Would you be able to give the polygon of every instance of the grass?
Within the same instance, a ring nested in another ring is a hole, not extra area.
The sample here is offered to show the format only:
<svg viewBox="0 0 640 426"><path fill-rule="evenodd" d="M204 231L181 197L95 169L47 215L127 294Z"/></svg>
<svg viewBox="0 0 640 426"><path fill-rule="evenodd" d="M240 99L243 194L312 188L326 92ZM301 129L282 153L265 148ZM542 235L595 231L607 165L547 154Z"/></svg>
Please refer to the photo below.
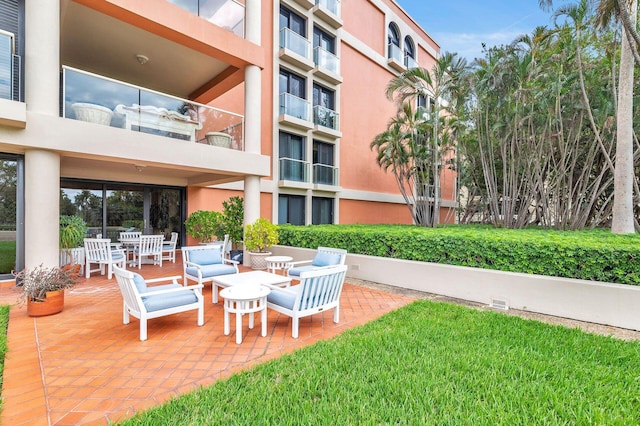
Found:
<svg viewBox="0 0 640 426"><path fill-rule="evenodd" d="M0 241L0 274L5 273L11 273L15 266L16 241Z"/></svg>
<svg viewBox="0 0 640 426"><path fill-rule="evenodd" d="M183 425L227 424L331 425L430 424L512 425L533 424L557 425L562 424L640 424L640 342L628 342L488 311L478 311L457 305L426 301L418 301L363 326L349 330L335 339L324 341L256 367L142 413L119 424L126 425L178 424Z"/></svg>
<svg viewBox="0 0 640 426"><path fill-rule="evenodd" d="M9 318L10 306L8 305L0 305L0 394L2 388L5 356L7 351L7 330ZM2 402L2 398L0 398L0 409Z"/></svg>

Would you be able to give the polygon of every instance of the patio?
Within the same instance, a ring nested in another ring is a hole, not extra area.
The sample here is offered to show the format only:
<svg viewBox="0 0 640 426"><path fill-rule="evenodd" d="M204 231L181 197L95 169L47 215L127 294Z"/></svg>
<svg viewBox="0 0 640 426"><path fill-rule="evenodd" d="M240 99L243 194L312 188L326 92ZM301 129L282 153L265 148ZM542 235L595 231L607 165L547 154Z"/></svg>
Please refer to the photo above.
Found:
<svg viewBox="0 0 640 426"><path fill-rule="evenodd" d="M260 337L259 318L251 331L245 318L242 345L235 344L235 327L232 323L230 336L223 335L223 303L211 304L211 285L205 286L205 325L197 328L195 311L149 320L148 341L139 341L139 322L134 317L129 325L122 325L122 299L115 280L94 273L90 279L81 278L79 285L66 294L64 312L49 317L31 318L26 315L26 307L11 309L8 336L8 350L5 362L1 424L24 425L63 425L104 424L122 419L172 398L227 377L236 372L339 334L345 330L365 323L415 300L409 296L390 293L353 284L347 278L341 298L340 324L333 324L332 311L302 319L300 323L300 338L292 339L290 318L268 310L267 337ZM182 263L179 257L175 264L165 262L163 267L144 265L141 274L146 278L182 275ZM15 304L17 289L5 285L0 291L0 304Z"/></svg>

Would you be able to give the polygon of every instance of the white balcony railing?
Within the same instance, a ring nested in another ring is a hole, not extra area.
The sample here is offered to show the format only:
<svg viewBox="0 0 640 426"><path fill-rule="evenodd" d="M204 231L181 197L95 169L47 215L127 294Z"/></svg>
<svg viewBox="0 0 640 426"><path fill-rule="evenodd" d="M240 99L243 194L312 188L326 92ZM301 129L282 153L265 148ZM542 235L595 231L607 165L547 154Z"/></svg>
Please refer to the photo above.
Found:
<svg viewBox="0 0 640 426"><path fill-rule="evenodd" d="M334 15L339 17L340 15L340 4L339 0L315 0L315 4L325 8L330 11Z"/></svg>
<svg viewBox="0 0 640 426"><path fill-rule="evenodd" d="M303 182L309 182L309 169L310 165L307 161L283 157L279 159L279 180L285 180Z"/></svg>
<svg viewBox="0 0 640 426"><path fill-rule="evenodd" d="M313 120L314 124L325 127L335 130L339 130L339 114L331 109L317 105L313 107Z"/></svg>
<svg viewBox="0 0 640 426"><path fill-rule="evenodd" d="M280 93L280 103L279 105L280 113L304 120L310 121L310 103L306 100L293 95L288 93Z"/></svg>
<svg viewBox="0 0 640 426"><path fill-rule="evenodd" d="M338 168L334 166L319 163L315 163L313 166L313 184L319 184L335 186L339 186L338 180L339 172Z"/></svg>
<svg viewBox="0 0 640 426"><path fill-rule="evenodd" d="M314 62L317 66L322 67L336 74L340 74L339 60L337 56L325 49L320 46L316 46L314 50Z"/></svg>
<svg viewBox="0 0 640 426"><path fill-rule="evenodd" d="M310 52L311 45L309 41L297 33L288 28L282 28L280 31L280 47L288 49L307 59L311 59Z"/></svg>
<svg viewBox="0 0 640 426"><path fill-rule="evenodd" d="M417 68L419 66L416 60L412 57L407 54L405 54L404 60L404 64L407 69Z"/></svg>
<svg viewBox="0 0 640 426"><path fill-rule="evenodd" d="M170 2L218 26L233 32L240 37L244 37L245 29L245 6L235 0L167 0Z"/></svg>
<svg viewBox="0 0 640 426"><path fill-rule="evenodd" d="M393 43L389 43L388 46L388 57L389 59L393 59L402 65L403 61L403 56L400 47Z"/></svg>
<svg viewBox="0 0 640 426"><path fill-rule="evenodd" d="M68 67L63 67L63 87L61 112L63 117L172 138L220 146L213 136L224 136L228 142L227 147L238 150L244 150L244 116L200 104L101 76Z"/></svg>

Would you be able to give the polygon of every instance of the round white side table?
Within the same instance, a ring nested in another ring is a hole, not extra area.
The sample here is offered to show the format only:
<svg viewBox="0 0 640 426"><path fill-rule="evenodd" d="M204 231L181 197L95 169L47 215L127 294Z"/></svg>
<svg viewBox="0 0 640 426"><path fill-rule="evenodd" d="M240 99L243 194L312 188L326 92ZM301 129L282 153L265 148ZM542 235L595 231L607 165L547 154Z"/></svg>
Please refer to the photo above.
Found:
<svg viewBox="0 0 640 426"><path fill-rule="evenodd" d="M270 272L275 274L279 270L281 270L283 275L285 274L287 267L288 263L294 259L289 256L270 256L265 258L267 265L267 270Z"/></svg>
<svg viewBox="0 0 640 426"><path fill-rule="evenodd" d="M250 284L227 287L220 292L220 296L224 298L224 334L229 336L230 332L229 317L231 313L236 313L236 344L242 343L242 318L244 314L249 314L249 328L253 330L254 324L254 312L261 312L262 337L266 337L267 317L267 297L271 291L269 288L258 284Z"/></svg>

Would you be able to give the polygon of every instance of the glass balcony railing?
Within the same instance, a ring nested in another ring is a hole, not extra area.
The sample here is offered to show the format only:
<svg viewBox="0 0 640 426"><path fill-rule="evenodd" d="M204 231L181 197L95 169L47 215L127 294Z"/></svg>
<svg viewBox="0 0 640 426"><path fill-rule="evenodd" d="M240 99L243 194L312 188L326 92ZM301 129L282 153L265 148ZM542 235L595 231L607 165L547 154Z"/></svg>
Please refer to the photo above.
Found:
<svg viewBox="0 0 640 426"><path fill-rule="evenodd" d="M230 31L241 37L244 37L245 29L245 6L237 1L233 0L168 0L169 2L205 19L214 24Z"/></svg>
<svg viewBox="0 0 640 426"><path fill-rule="evenodd" d="M238 150L244 150L244 116L175 97L68 67L63 67L63 89L61 111L63 117L172 138L227 147Z"/></svg>
<svg viewBox="0 0 640 426"><path fill-rule="evenodd" d="M305 58L310 59L310 48L311 46L310 41L293 31L288 28L282 28L280 31L280 47L288 49L292 51Z"/></svg>
<svg viewBox="0 0 640 426"><path fill-rule="evenodd" d="M20 91L21 83L20 79L21 73L21 57L14 53L14 39L13 34L4 32L0 30L0 98L10 100L21 101Z"/></svg>
<svg viewBox="0 0 640 426"><path fill-rule="evenodd" d="M310 121L310 103L306 100L293 95L288 93L281 93L280 96L280 105L279 103L280 114L284 114L308 121Z"/></svg>
<svg viewBox="0 0 640 426"><path fill-rule="evenodd" d="M339 186L338 181L339 171L337 167L329 165L317 163L313 165L313 184L322 184L326 185Z"/></svg>
<svg viewBox="0 0 640 426"><path fill-rule="evenodd" d="M317 105L313 107L313 120L314 124L325 127L335 130L339 130L339 114L332 110L328 108Z"/></svg>
<svg viewBox="0 0 640 426"><path fill-rule="evenodd" d="M404 64L407 69L417 68L419 66L416 60L412 57L407 54L405 54L404 60Z"/></svg>
<svg viewBox="0 0 640 426"><path fill-rule="evenodd" d="M309 182L309 164L307 161L289 158L280 158L279 171L279 180L286 180L302 182Z"/></svg>
<svg viewBox="0 0 640 426"><path fill-rule="evenodd" d="M339 60L337 56L325 49L320 46L316 46L314 50L314 62L317 66L322 67L336 74L340 74Z"/></svg>
<svg viewBox="0 0 640 426"><path fill-rule="evenodd" d="M403 55L401 50L400 47L393 43L389 43L388 46L388 59L393 59L397 61L398 63L403 64Z"/></svg>
<svg viewBox="0 0 640 426"><path fill-rule="evenodd" d="M339 17L340 15L340 2L337 0L315 0L315 4L323 7L330 11L334 15Z"/></svg>

